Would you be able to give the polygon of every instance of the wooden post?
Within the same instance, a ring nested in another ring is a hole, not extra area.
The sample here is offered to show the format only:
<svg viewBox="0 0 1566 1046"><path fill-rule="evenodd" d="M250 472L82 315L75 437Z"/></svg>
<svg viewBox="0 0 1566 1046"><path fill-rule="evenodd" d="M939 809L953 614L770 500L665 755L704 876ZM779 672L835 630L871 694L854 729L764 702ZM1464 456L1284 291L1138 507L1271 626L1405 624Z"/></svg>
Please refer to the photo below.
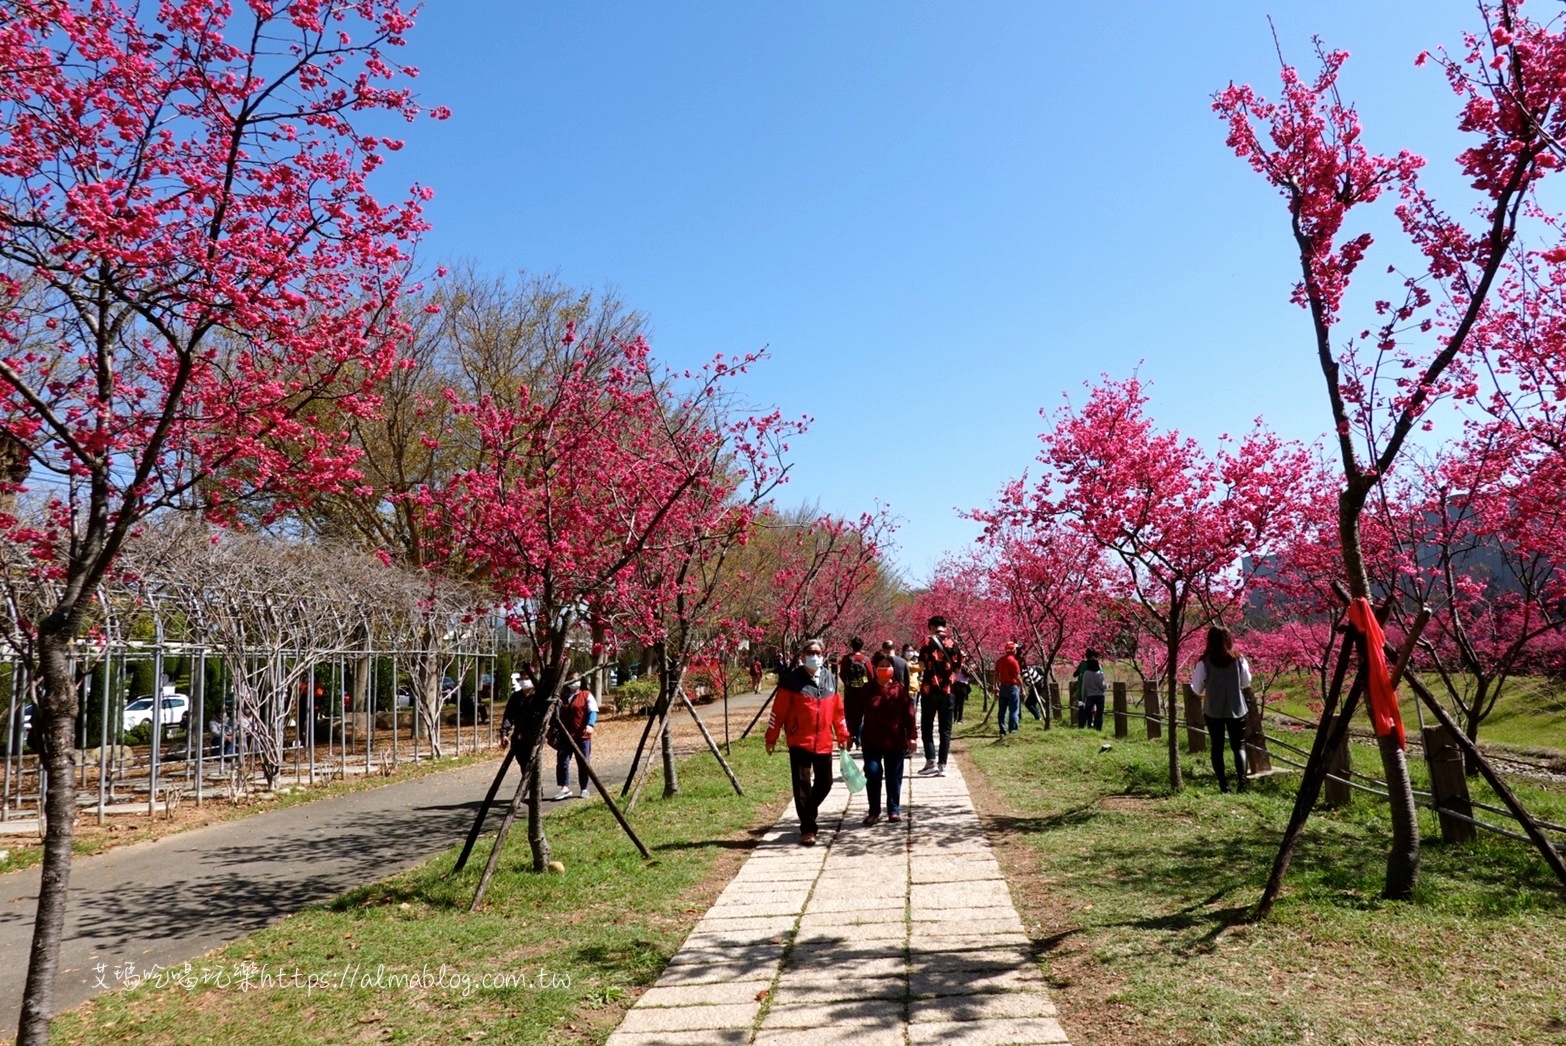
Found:
<svg viewBox="0 0 1566 1046"><path fill-rule="evenodd" d="M1471 818L1473 813L1468 791L1462 751L1446 729L1441 725L1425 726L1422 732L1425 756L1431 779L1443 840L1448 843L1468 842L1475 838L1476 830L1471 823L1448 815L1447 810Z"/></svg>
<svg viewBox="0 0 1566 1046"><path fill-rule="evenodd" d="M1063 720L1063 713L1061 701L1061 688L1059 683L1052 680L1047 684L1047 698L1053 710L1054 718L1058 721ZM1074 725L1069 721L1065 721L1063 725Z"/></svg>
<svg viewBox="0 0 1566 1046"><path fill-rule="evenodd" d="M1336 748L1331 751L1327 759L1326 770L1327 775L1323 787L1324 804L1328 807L1339 807L1347 805L1352 797L1352 789L1348 783L1351 769L1351 753L1348 729L1341 732L1341 739Z"/></svg>
<svg viewBox="0 0 1566 1046"><path fill-rule="evenodd" d="M1187 751L1191 753L1201 753L1207 750L1207 740L1202 698L1193 691L1189 684L1182 684L1182 692L1184 699L1184 716L1187 733Z"/></svg>
<svg viewBox="0 0 1566 1046"><path fill-rule="evenodd" d="M1147 737L1150 741L1161 738L1160 694L1157 682L1152 680L1143 680L1143 700Z"/></svg>
<svg viewBox="0 0 1566 1046"><path fill-rule="evenodd" d="M1247 704L1246 745L1248 768L1251 775L1271 772L1273 767L1267 745L1261 707L1252 689L1248 687L1242 691Z"/></svg>
<svg viewBox="0 0 1566 1046"><path fill-rule="evenodd" d="M1126 683L1122 681L1117 681L1112 684L1112 695L1114 714L1114 734L1117 739L1125 739L1128 735L1128 700Z"/></svg>

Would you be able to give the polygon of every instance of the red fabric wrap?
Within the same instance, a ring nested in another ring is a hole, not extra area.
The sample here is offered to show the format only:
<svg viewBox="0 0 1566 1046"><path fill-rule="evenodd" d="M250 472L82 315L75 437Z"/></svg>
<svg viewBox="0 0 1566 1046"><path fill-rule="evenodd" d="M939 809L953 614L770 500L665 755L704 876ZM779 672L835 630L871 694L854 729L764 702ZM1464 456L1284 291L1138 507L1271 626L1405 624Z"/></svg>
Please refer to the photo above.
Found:
<svg viewBox="0 0 1566 1046"><path fill-rule="evenodd" d="M1392 685L1390 670L1385 657L1385 636L1368 600L1362 597L1351 601L1348 610L1349 622L1365 636L1368 661L1367 668L1369 701L1374 731L1379 738L1394 733L1401 748L1406 749L1406 732L1402 721L1396 692Z"/></svg>

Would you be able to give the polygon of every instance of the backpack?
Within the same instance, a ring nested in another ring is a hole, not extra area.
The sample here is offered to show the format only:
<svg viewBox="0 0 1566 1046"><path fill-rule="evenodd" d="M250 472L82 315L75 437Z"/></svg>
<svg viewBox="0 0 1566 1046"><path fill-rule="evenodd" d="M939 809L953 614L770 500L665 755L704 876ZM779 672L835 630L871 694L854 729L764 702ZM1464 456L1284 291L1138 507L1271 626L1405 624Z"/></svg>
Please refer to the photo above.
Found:
<svg viewBox="0 0 1566 1046"><path fill-rule="evenodd" d="M866 662L863 654L853 654L843 667L843 683L846 688L859 689L869 684L870 680Z"/></svg>

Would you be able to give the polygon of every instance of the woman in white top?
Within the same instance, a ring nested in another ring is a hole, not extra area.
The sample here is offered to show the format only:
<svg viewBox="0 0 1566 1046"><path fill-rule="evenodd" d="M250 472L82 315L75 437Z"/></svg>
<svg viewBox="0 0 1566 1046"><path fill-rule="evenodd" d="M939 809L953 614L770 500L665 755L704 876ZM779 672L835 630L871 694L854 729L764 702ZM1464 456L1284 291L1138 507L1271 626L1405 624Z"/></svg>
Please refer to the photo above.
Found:
<svg viewBox="0 0 1566 1046"><path fill-rule="evenodd" d="M1252 684L1247 662L1235 653L1232 635L1227 628L1213 627L1208 629L1205 651L1193 670L1191 685L1193 691L1204 696L1203 710L1209 733L1212 764L1222 792L1229 791L1223 756L1224 738L1226 733L1233 753L1239 791L1246 791L1248 767L1245 750L1245 730L1248 711L1244 690Z"/></svg>

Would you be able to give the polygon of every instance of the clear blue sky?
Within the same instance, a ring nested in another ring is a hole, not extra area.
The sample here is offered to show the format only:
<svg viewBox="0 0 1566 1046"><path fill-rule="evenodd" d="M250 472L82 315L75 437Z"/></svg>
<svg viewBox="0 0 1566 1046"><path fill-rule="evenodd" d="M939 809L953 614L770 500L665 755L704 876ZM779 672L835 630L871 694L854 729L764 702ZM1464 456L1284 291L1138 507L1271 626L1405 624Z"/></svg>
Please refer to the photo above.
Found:
<svg viewBox="0 0 1566 1046"><path fill-rule="evenodd" d="M1444 0L1071 4L1043 2L545 2L541 0L437 0L425 9L403 57L421 68L420 97L452 108L451 120L414 126L381 191L415 180L436 188L425 260L472 259L491 272L552 271L576 286L611 286L651 319L654 351L676 366L768 345L772 357L746 385L751 400L816 418L810 435L795 444L795 475L784 499L851 515L887 503L903 521L896 558L915 582L974 533L954 510L988 503L1001 483L1033 462L1043 407L1054 408L1102 371L1152 380L1155 416L1206 443L1262 414L1277 431L1309 441L1320 434L1326 409L1304 314L1287 303L1293 272L1282 202L1227 150L1209 96L1232 78L1274 91L1276 66L1267 14L1291 60L1308 65L1312 33L1353 52L1344 87L1360 107L1372 147L1421 151L1442 176L1455 152L1454 101L1436 67L1414 68L1413 56L1475 25L1473 4Z"/></svg>

